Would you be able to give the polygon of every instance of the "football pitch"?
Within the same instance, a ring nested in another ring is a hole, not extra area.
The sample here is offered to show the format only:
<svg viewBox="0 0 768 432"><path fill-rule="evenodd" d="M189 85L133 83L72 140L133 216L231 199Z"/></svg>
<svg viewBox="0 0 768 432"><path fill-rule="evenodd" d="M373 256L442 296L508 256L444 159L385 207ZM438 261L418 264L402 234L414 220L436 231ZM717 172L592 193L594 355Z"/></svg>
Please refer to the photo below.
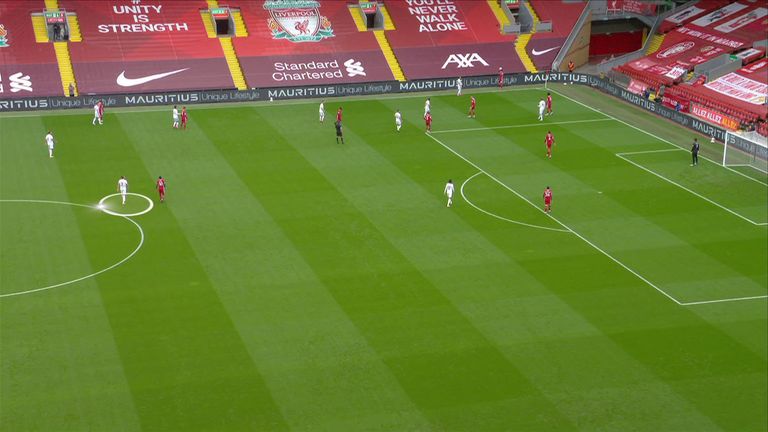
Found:
<svg viewBox="0 0 768 432"><path fill-rule="evenodd" d="M759 431L768 429L768 179L764 173L720 167L721 145L586 88L554 85L554 114L539 123L535 107L545 88L350 99L326 100L326 122L318 122L318 101L191 107L188 129L172 130L170 109L110 110L103 126L92 126L90 111L0 116L0 430L129 430L484 431L509 430L720 430ZM336 144L333 123L337 106L344 106L344 144ZM699 166L690 166L690 143L696 135L704 144ZM434 133L424 133L423 106L430 95ZM130 182L126 206L115 193L120 175ZM167 180L167 200L160 204L154 186L159 175ZM544 136L549 129L557 139L551 160L545 157ZM447 208L443 189L449 178L455 185L454 206ZM552 213L544 214L542 194L547 185L553 190ZM57 142L53 159L49 158L43 137L50 129ZM477 119L466 118L470 94L478 97ZM394 110L403 112L404 128L395 132Z"/></svg>

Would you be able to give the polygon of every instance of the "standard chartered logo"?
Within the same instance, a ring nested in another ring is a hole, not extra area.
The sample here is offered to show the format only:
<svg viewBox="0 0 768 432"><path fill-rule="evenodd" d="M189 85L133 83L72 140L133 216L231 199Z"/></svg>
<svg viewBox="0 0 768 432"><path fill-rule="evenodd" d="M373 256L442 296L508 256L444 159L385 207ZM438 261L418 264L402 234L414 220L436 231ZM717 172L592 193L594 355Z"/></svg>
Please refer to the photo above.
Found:
<svg viewBox="0 0 768 432"><path fill-rule="evenodd" d="M349 59L342 63L340 60L324 61L315 61L291 63L283 62L277 62L273 63L274 71L272 74L272 79L279 82L292 81L305 81L324 80L343 81L345 72L347 77L366 76L366 72L362 62L354 59Z"/></svg>
<svg viewBox="0 0 768 432"><path fill-rule="evenodd" d="M347 74L349 77L360 76L366 76L365 70L360 61L355 61L354 59L350 59L343 63L346 68Z"/></svg>
<svg viewBox="0 0 768 432"><path fill-rule="evenodd" d="M15 93L21 91L33 92L32 83L29 75L26 75L20 72L18 72L9 76L11 92Z"/></svg>

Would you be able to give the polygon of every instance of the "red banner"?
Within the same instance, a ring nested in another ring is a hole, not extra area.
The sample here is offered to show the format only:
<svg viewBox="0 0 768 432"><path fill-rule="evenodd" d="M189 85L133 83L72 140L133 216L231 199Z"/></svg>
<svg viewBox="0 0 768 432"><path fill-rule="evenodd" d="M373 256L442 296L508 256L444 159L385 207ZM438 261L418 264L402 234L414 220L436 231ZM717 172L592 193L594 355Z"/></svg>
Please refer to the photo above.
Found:
<svg viewBox="0 0 768 432"><path fill-rule="evenodd" d="M740 45L744 43L731 39L718 37L713 40L708 40L710 35L687 27L681 27L675 31L668 33L661 48L655 53L626 64L626 66L639 72L649 73L657 76L657 78L668 83L674 82L678 80L695 66L706 62L722 54L731 52L735 49L730 45Z"/></svg>
<svg viewBox="0 0 768 432"><path fill-rule="evenodd" d="M744 10L750 6L736 2L727 5L710 13L699 18L691 23L697 26L704 27L712 25L712 24L722 22L725 18Z"/></svg>
<svg viewBox="0 0 768 432"><path fill-rule="evenodd" d="M738 73L743 75L748 76L755 74L763 74L768 73L768 59L764 59L757 62L742 68L738 70Z"/></svg>
<svg viewBox="0 0 768 432"><path fill-rule="evenodd" d="M608 13L616 13L620 12L633 13L643 15L653 15L656 10L656 4L649 3L639 0L608 0Z"/></svg>
<svg viewBox="0 0 768 432"><path fill-rule="evenodd" d="M732 50L747 46L746 42L737 38L730 37L726 37L716 32L711 32L704 29L688 26L684 26L675 30L676 33L688 36L688 38L695 38L707 42L717 44Z"/></svg>
<svg viewBox="0 0 768 432"><path fill-rule="evenodd" d="M764 57L765 53L765 48L750 48L740 52L734 55L742 60L744 62L741 64L747 64L760 58Z"/></svg>
<svg viewBox="0 0 768 432"><path fill-rule="evenodd" d="M730 73L704 85L708 88L726 96L737 99L741 101L756 105L764 105L768 96L768 84L754 80L740 74L734 73Z"/></svg>
<svg viewBox="0 0 768 432"><path fill-rule="evenodd" d="M631 79L629 84L628 89L631 93L642 95L646 89L650 86L649 85L641 81L635 80L636 79Z"/></svg>
<svg viewBox="0 0 768 432"><path fill-rule="evenodd" d="M739 126L739 122L735 119L713 110L707 108L699 104L693 103L690 111L693 115L731 130L737 130Z"/></svg>
<svg viewBox="0 0 768 432"><path fill-rule="evenodd" d="M665 94L662 98L662 104L667 107L678 110L677 109L679 103L680 107L679 111L684 112L689 112L691 104L689 100L681 98L677 96L672 96Z"/></svg>

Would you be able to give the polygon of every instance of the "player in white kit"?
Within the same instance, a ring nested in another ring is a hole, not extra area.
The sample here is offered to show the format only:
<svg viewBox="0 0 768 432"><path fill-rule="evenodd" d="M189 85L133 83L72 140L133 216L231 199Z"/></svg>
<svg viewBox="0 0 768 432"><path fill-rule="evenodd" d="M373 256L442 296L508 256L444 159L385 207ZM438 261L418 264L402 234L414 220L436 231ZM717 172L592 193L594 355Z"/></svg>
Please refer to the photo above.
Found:
<svg viewBox="0 0 768 432"><path fill-rule="evenodd" d="M103 125L103 114L102 105L100 101L94 105L94 117L92 123L92 125L96 125L98 121L99 125Z"/></svg>
<svg viewBox="0 0 768 432"><path fill-rule="evenodd" d="M45 140L48 148L49 154L49 158L53 158L54 144L54 138L50 130L47 134L45 137Z"/></svg>
<svg viewBox="0 0 768 432"><path fill-rule="evenodd" d="M538 104L539 113L538 118L541 121L543 121L545 113L546 105L545 101L541 98Z"/></svg>
<svg viewBox="0 0 768 432"><path fill-rule="evenodd" d="M451 207L452 203L452 198L454 190L454 185L450 179L449 179L445 186L444 190L444 194L448 197L447 206L447 207Z"/></svg>
<svg viewBox="0 0 768 432"><path fill-rule="evenodd" d="M175 107L174 105L172 113L173 119L173 128L179 128L179 113L176 105Z"/></svg>
<svg viewBox="0 0 768 432"><path fill-rule="evenodd" d="M322 100L319 107L319 120L321 123L324 122L325 115L324 100Z"/></svg>
<svg viewBox="0 0 768 432"><path fill-rule="evenodd" d="M461 96L462 92L462 90L463 82L461 77L458 77L457 82L456 80L457 92L457 96Z"/></svg>
<svg viewBox="0 0 768 432"><path fill-rule="evenodd" d="M122 205L125 205L128 191L128 182L123 175L121 177L118 181L118 182L117 186L122 198Z"/></svg>
<svg viewBox="0 0 768 432"><path fill-rule="evenodd" d="M399 110L396 110L395 116L396 130L399 132L402 126L402 116Z"/></svg>
<svg viewBox="0 0 768 432"><path fill-rule="evenodd" d="M431 113L431 105L430 98L427 98L425 102L424 111L424 117L426 117L428 113Z"/></svg>

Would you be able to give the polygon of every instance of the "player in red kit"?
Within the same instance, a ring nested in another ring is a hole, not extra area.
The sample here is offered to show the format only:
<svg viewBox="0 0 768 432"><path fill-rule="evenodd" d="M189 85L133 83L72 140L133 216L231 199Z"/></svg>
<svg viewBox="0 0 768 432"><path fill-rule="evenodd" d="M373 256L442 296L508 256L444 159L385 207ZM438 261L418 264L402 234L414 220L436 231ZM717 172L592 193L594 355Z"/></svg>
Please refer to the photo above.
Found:
<svg viewBox="0 0 768 432"><path fill-rule="evenodd" d="M547 214L551 211L552 193L552 192L549 186L547 186L543 194L544 202L545 206L544 210Z"/></svg>
<svg viewBox="0 0 768 432"><path fill-rule="evenodd" d="M431 132L431 128L432 118L430 113L428 113L424 116L426 127L427 132Z"/></svg>
<svg viewBox="0 0 768 432"><path fill-rule="evenodd" d="M547 149L547 157L550 158L552 157L552 148L555 143L555 140L553 134L549 131L548 131L545 137L545 142Z"/></svg>
<svg viewBox="0 0 768 432"><path fill-rule="evenodd" d="M337 111L336 118L336 122L341 122L342 120L342 107L339 107Z"/></svg>
<svg viewBox="0 0 768 432"><path fill-rule="evenodd" d="M186 128L188 117L185 106L182 108L181 117L181 127L182 129L186 129Z"/></svg>
<svg viewBox="0 0 768 432"><path fill-rule="evenodd" d="M470 107L468 115L469 118L475 118L476 112L476 100L474 96L471 96L471 100Z"/></svg>
<svg viewBox="0 0 768 432"><path fill-rule="evenodd" d="M504 73L502 68L500 65L498 72L498 87L501 88L503 87L504 81Z"/></svg>
<svg viewBox="0 0 768 432"><path fill-rule="evenodd" d="M548 92L547 94L546 103L546 115L551 115L552 113L552 100L551 93Z"/></svg>
<svg viewBox="0 0 768 432"><path fill-rule="evenodd" d="M164 202L165 194L165 190L166 186L165 181L162 176L159 176L159 177L156 184L156 188L158 191L160 199L160 202Z"/></svg>

